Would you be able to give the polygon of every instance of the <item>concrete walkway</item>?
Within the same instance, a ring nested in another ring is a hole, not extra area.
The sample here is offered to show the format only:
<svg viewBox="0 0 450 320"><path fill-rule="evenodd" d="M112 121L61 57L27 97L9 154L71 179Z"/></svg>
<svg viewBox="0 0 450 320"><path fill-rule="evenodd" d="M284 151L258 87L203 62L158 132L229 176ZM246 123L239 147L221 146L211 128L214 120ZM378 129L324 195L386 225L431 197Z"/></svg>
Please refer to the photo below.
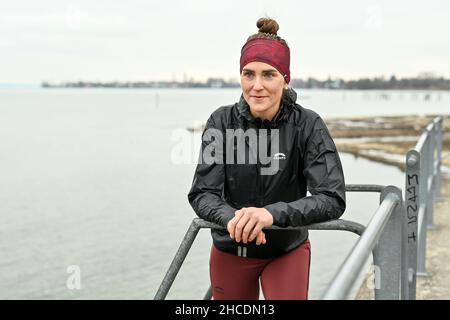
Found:
<svg viewBox="0 0 450 320"><path fill-rule="evenodd" d="M443 299L450 299L450 180L442 179L441 201L436 201L434 209L434 219L435 229L428 230L427 235L427 252L426 269L432 275L428 277L417 277L417 289L416 294L418 300ZM356 299L374 299L374 295L373 290L368 290L365 280L357 295Z"/></svg>

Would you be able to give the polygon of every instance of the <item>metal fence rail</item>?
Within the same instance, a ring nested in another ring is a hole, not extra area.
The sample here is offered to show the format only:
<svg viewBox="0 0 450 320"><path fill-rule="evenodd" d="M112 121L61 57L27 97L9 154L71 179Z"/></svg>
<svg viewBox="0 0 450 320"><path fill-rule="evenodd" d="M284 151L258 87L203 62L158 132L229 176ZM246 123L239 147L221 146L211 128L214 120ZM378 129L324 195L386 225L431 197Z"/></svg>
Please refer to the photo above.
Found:
<svg viewBox="0 0 450 320"><path fill-rule="evenodd" d="M321 299L347 299L367 261L371 253L373 253L375 286L375 299L404 299L411 300L416 298L416 276L427 275L425 267L427 229L433 227L433 201L440 196L443 128L443 117L436 117L424 130L415 147L407 153L405 161L405 200L403 200L401 189L395 186L367 185L346 185L346 192L380 192L380 204L372 218L366 227L356 222L339 219L295 228L281 228L274 226L267 229L284 229L332 230L349 231L361 236L358 240L323 294ZM154 298L156 300L165 299L200 229L205 228L225 229L222 227L195 217L192 222ZM211 299L211 287L205 294L204 299Z"/></svg>
<svg viewBox="0 0 450 320"><path fill-rule="evenodd" d="M196 237L201 228L224 229L223 227L196 217L192 222L185 235L157 292L154 298L156 300L165 299ZM361 235L365 229L364 226L356 222L340 219L325 222L313 224L307 226L282 228L275 226L273 226L267 229L297 229L320 230L329 230L348 231L356 234ZM369 184L367 185L359 184L354 184L350 185L346 185L346 192L381 192L385 186ZM211 299L211 289L209 287L203 299Z"/></svg>
<svg viewBox="0 0 450 320"><path fill-rule="evenodd" d="M405 160L405 199L403 204L401 194L392 189L391 193L397 193L400 199L392 213L388 213L393 207L389 206L382 210L381 204L373 218L323 295L323 299L343 299L348 297L349 289L356 281L355 271L361 271L363 260L367 260L370 250L376 245L374 252L375 276L380 281L375 287L375 299L399 299L412 300L416 299L416 276L428 276L425 266L426 258L426 244L427 230L433 227L433 207L435 198L440 196L443 131L443 116L435 118L426 128L421 135L415 147L407 153ZM380 220L385 221L390 218L388 223L383 226ZM375 241L381 231L380 239Z"/></svg>
<svg viewBox="0 0 450 320"><path fill-rule="evenodd" d="M408 299L415 299L416 295L416 276L427 276L430 274L426 272L426 249L427 229L433 228L433 205L436 198L440 197L443 132L443 117L441 116L434 119L426 128L421 135L415 147L406 154L405 185L406 231L404 240L408 258L407 265L409 294Z"/></svg>
<svg viewBox="0 0 450 320"><path fill-rule="evenodd" d="M401 237L403 215L403 208L401 190L394 186L390 186L383 189L381 196L381 203L377 210L368 224L365 231L354 246L349 255L340 268L338 272L322 297L322 299L348 299L350 293L354 286L359 275L371 253L373 250L374 264L378 267L374 268L376 281L375 290L375 295L376 299L398 299L400 295L401 271L402 262Z"/></svg>

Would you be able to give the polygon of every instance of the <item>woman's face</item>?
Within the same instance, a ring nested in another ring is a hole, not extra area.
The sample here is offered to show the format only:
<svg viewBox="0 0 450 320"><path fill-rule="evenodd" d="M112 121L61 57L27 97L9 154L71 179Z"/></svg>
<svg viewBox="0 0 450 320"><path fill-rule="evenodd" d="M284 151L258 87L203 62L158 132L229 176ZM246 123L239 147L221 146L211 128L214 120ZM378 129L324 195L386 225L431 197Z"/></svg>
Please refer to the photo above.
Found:
<svg viewBox="0 0 450 320"><path fill-rule="evenodd" d="M256 61L257 62L251 62L244 66L241 75L241 85L244 97L250 107L251 114L255 117L271 120L276 114L279 108L284 86L286 85L284 78L279 71L270 65L265 63Z"/></svg>

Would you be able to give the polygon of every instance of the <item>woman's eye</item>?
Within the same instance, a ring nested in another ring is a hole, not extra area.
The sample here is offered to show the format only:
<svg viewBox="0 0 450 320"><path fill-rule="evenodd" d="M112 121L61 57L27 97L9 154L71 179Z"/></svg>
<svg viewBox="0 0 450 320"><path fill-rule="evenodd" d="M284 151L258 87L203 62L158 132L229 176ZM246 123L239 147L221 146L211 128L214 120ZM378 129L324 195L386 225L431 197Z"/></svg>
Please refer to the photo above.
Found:
<svg viewBox="0 0 450 320"><path fill-rule="evenodd" d="M265 73L265 77L269 79L271 79L274 75L270 73L266 74Z"/></svg>
<svg viewBox="0 0 450 320"><path fill-rule="evenodd" d="M248 72L246 72L245 74L244 72L244 77L248 77L249 78L253 76L253 74Z"/></svg>

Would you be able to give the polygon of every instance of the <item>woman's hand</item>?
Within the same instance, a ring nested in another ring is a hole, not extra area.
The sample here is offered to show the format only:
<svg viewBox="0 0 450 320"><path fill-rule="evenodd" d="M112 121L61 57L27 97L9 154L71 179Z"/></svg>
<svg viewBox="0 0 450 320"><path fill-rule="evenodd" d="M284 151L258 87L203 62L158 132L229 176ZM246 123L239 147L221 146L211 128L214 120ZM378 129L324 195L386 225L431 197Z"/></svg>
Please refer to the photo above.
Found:
<svg viewBox="0 0 450 320"><path fill-rule="evenodd" d="M272 226L273 222L273 217L267 209L263 208L250 207L248 208L243 208L235 212L235 217L229 221L227 228L232 239L233 238L238 242L242 241L243 243L252 242L256 237L256 244L258 245L261 243L266 244L265 234L262 230L263 228Z"/></svg>
<svg viewBox="0 0 450 320"><path fill-rule="evenodd" d="M256 245L265 244L266 244L266 240L264 231L260 231L257 236L256 239Z"/></svg>

